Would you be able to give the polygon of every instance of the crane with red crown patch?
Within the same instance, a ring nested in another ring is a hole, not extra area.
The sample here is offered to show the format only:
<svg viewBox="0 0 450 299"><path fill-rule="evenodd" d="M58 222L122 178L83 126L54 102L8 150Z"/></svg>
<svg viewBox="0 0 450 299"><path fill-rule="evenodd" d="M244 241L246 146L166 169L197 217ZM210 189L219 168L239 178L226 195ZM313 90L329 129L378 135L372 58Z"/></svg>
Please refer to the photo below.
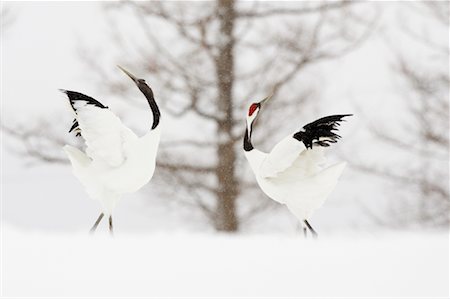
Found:
<svg viewBox="0 0 450 299"><path fill-rule="evenodd" d="M301 223L305 236L309 230L315 238L317 234L308 221L314 212L321 207L334 188L346 165L345 161L326 166L325 160L324 149L337 142L342 137L337 134L337 130L344 118L353 114L343 114L327 116L305 125L298 131L287 136L274 146L268 154L254 148L251 139L254 124L263 106L272 96L268 96L260 102L251 103L246 119L246 128L243 141L244 152L259 185L264 193L277 202L286 205Z"/></svg>

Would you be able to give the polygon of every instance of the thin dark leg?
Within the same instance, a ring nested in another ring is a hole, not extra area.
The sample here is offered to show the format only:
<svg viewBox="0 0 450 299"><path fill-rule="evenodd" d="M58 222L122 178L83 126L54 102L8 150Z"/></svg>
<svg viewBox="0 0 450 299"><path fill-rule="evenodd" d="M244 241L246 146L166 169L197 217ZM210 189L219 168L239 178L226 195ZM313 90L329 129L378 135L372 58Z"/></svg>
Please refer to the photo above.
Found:
<svg viewBox="0 0 450 299"><path fill-rule="evenodd" d="M102 212L97 219L93 226L90 230L91 233L95 232L96 229L102 219L104 215Z"/></svg>
<svg viewBox="0 0 450 299"><path fill-rule="evenodd" d="M303 227L303 230L304 238L307 238L307 228L305 227Z"/></svg>
<svg viewBox="0 0 450 299"><path fill-rule="evenodd" d="M308 228L311 232L314 238L317 238L318 236L318 234L316 232L308 222L307 220L304 220L304 222Z"/></svg>
<svg viewBox="0 0 450 299"><path fill-rule="evenodd" d="M109 219L109 229L111 234L113 234L113 227L112 216L110 216Z"/></svg>

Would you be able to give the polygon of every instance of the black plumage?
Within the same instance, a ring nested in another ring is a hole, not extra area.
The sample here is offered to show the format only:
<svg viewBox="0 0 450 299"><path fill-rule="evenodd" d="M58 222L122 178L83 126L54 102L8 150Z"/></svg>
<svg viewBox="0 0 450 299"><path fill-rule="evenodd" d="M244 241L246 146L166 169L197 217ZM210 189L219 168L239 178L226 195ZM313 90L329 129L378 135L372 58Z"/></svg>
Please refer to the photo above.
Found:
<svg viewBox="0 0 450 299"><path fill-rule="evenodd" d="M85 102L83 103L79 103L84 106L87 105L92 105L103 109L107 109L108 107L103 105L103 104L91 97L78 92L60 89L60 90L68 96L70 103L72 107L76 112L77 108L77 104L80 102Z"/></svg>
<svg viewBox="0 0 450 299"><path fill-rule="evenodd" d="M144 79L136 79L136 84L139 89L144 95L145 96L152 111L153 117L153 123L151 128L152 130L156 128L159 124L160 120L160 116L161 116L159 108L155 101L153 91L146 83Z"/></svg>
<svg viewBox="0 0 450 299"><path fill-rule="evenodd" d="M303 142L306 148L312 149L313 145L327 147L332 143L335 143L342 137L336 133L337 130L340 125L340 122L344 121L343 118L348 116L352 116L352 114L346 114L342 115L333 115L324 117L319 119L304 126L303 129L293 135L293 137L299 141Z"/></svg>
<svg viewBox="0 0 450 299"><path fill-rule="evenodd" d="M74 118L72 126L69 131L70 134L73 131L77 132L76 133L76 137L81 136L80 131L81 131L79 127L78 121L75 119Z"/></svg>
<svg viewBox="0 0 450 299"><path fill-rule="evenodd" d="M103 105L103 104L93 98L78 92L61 89L59 90L64 93L68 96L69 100L69 102L75 113L77 113L77 109L82 106L91 105L100 108L104 109L108 109L108 107ZM72 131L76 132L76 137L81 136L80 132L81 130L79 127L78 121L75 118L71 127L69 131L70 134Z"/></svg>
<svg viewBox="0 0 450 299"><path fill-rule="evenodd" d="M246 129L243 141L243 146L244 150L248 152L249 151L253 150L254 148L251 141L251 130L249 134L248 128L246 128Z"/></svg>

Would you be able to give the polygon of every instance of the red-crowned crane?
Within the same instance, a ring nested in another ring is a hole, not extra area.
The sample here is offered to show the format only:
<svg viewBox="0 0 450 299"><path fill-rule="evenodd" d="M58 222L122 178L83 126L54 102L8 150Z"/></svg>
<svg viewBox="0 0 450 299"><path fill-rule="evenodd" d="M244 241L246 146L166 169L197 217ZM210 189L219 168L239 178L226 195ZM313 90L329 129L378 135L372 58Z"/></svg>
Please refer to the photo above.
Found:
<svg viewBox="0 0 450 299"><path fill-rule="evenodd" d="M346 165L344 161L324 168L325 161L323 149L331 144L337 142L340 136L335 132L343 119L351 114L336 115L326 116L306 125L300 130L287 136L274 146L270 153L265 153L254 148L251 142L253 126L262 106L270 97L250 105L246 119L247 125L243 142L244 151L259 186L266 195L278 203L285 204L301 223L305 236L308 228L315 238L317 234L308 221L316 209L320 208L334 188Z"/></svg>
<svg viewBox="0 0 450 299"><path fill-rule="evenodd" d="M93 233L105 215L109 220L109 231L113 233L112 213L117 203L124 194L135 192L149 182L154 173L156 156L160 138L160 112L151 88L147 85L144 79L137 78L122 67L118 66L122 71L132 79L147 100L153 115L153 124L144 136L139 137L122 123L120 119L107 107L91 97L74 91L62 90L68 97L75 118L69 132L75 132L76 136L80 136L85 140L86 151L84 152L70 145L65 145L64 149L68 156L72 165L74 174L84 187L91 198L100 201L102 208L102 212L91 229Z"/></svg>

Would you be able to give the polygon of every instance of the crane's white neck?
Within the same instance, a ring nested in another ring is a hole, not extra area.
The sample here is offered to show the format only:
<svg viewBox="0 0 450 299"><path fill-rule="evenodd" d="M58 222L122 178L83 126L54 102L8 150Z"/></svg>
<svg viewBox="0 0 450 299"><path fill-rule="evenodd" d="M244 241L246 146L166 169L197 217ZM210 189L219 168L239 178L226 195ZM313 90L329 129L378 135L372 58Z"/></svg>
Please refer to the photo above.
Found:
<svg viewBox="0 0 450 299"><path fill-rule="evenodd" d="M244 149L246 152L251 151L254 149L252 144L251 141L251 137L252 133L253 125L256 119L259 112L259 108L253 112L252 115L246 117L246 129L244 137L243 144Z"/></svg>
<svg viewBox="0 0 450 299"><path fill-rule="evenodd" d="M253 112L254 113L250 116L247 115L246 121L247 125L247 129L250 135L251 135L252 129L252 125L256 119L258 115L259 111L259 108L258 108Z"/></svg>
<svg viewBox="0 0 450 299"><path fill-rule="evenodd" d="M248 161L253 172L256 174L258 173L261 166L266 156L264 153L256 149L254 149L250 151L245 151L244 154L247 160Z"/></svg>

